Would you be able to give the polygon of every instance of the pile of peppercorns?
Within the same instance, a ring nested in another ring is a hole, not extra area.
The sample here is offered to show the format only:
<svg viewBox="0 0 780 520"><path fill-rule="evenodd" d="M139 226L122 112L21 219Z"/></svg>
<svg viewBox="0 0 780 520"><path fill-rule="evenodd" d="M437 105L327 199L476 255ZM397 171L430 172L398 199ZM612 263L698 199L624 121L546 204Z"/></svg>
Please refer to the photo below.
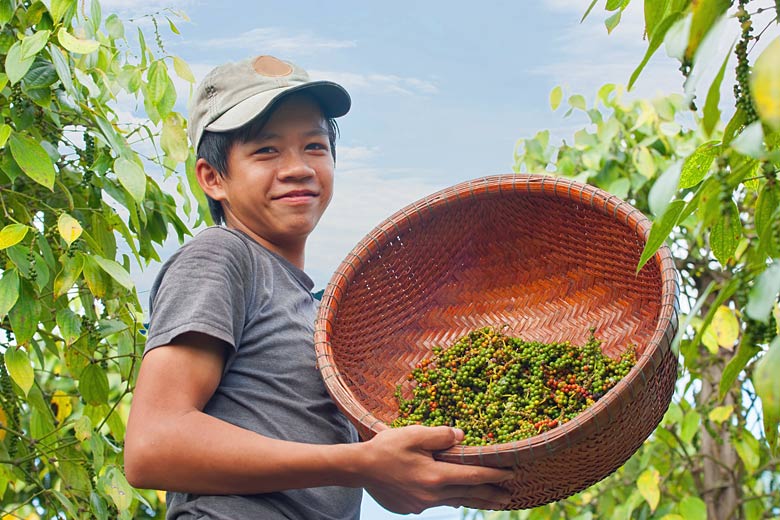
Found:
<svg viewBox="0 0 780 520"><path fill-rule="evenodd" d="M433 347L433 357L421 360L407 377L414 382L412 399L403 399L400 384L395 393L399 404L399 416L391 425L397 427L415 424L430 426L448 425L462 429L466 435L462 444L474 446L515 441L537 435L572 419L602 396L630 371L636 362L635 348L630 347L616 361L602 354L599 342L592 333L584 346L575 346L568 342L548 343L532 342L509 336L492 327L485 327L466 335L449 348Z"/></svg>

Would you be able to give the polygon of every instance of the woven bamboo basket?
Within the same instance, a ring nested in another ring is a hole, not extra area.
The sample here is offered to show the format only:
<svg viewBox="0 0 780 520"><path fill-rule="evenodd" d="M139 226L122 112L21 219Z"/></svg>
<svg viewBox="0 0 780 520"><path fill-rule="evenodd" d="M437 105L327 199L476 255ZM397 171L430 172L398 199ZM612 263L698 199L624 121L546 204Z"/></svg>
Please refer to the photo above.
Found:
<svg viewBox="0 0 780 520"><path fill-rule="evenodd" d="M636 275L636 269L651 223L635 208L604 191L566 179L532 175L504 175L466 182L433 194L395 213L369 233L346 257L325 289L315 327L315 345L320 371L335 402L366 439L387 428L399 413L394 393L398 384L408 396L411 384L405 375L437 345L447 346L478 327L509 325L513 334L529 341L584 343L594 326L605 354L616 357L630 345L637 345L638 362L626 377L574 420L523 441L485 446L458 446L436 454L438 459L463 464L515 468L516 479L506 484L514 496L505 509L530 508L565 498L601 480L622 465L655 429L670 403L676 379L677 357L670 347L678 325L677 277L670 251L664 246Z"/></svg>

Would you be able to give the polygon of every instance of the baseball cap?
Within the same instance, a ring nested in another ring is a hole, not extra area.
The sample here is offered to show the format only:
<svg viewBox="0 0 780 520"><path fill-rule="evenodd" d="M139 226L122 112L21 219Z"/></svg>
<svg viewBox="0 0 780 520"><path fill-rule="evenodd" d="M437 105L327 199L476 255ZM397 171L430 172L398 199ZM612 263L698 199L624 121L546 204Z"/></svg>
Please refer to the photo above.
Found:
<svg viewBox="0 0 780 520"><path fill-rule="evenodd" d="M306 71L293 63L270 56L265 55L219 66L209 72L197 88L189 104L188 134L196 150L205 130L216 132L227 132L241 127L265 111L282 98L294 92L307 91L321 104L325 117L332 118L343 116L349 111L351 104L350 96L342 86L330 81L312 81Z"/></svg>

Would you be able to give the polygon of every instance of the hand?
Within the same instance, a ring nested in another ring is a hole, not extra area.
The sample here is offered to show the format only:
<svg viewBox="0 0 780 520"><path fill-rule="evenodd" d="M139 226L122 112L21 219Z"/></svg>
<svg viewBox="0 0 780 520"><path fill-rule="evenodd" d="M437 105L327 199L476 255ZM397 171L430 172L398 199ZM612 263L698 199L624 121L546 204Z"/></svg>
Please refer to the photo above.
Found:
<svg viewBox="0 0 780 520"><path fill-rule="evenodd" d="M436 427L408 426L382 431L364 445L369 450L368 483L364 486L376 501L389 510L400 514L419 513L430 507L441 505L487 509L499 509L510 500L512 494L497 484L512 478L513 471L506 469L462 465L438 461L433 458L434 452L450 448L463 440L462 430L443 426Z"/></svg>

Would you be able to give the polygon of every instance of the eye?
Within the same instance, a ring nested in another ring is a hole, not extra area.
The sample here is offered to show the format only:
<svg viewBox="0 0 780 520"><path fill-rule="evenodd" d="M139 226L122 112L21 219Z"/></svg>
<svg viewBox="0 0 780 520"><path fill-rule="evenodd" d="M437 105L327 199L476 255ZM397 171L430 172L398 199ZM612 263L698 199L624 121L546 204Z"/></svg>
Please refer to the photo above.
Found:
<svg viewBox="0 0 780 520"><path fill-rule="evenodd" d="M315 142L308 144L306 147L307 150L322 150L326 151L329 150L329 146L327 144L320 142Z"/></svg>
<svg viewBox="0 0 780 520"><path fill-rule="evenodd" d="M263 146L265 147L258 148L254 153L259 155L260 154L267 154L276 153L276 148L271 146Z"/></svg>

